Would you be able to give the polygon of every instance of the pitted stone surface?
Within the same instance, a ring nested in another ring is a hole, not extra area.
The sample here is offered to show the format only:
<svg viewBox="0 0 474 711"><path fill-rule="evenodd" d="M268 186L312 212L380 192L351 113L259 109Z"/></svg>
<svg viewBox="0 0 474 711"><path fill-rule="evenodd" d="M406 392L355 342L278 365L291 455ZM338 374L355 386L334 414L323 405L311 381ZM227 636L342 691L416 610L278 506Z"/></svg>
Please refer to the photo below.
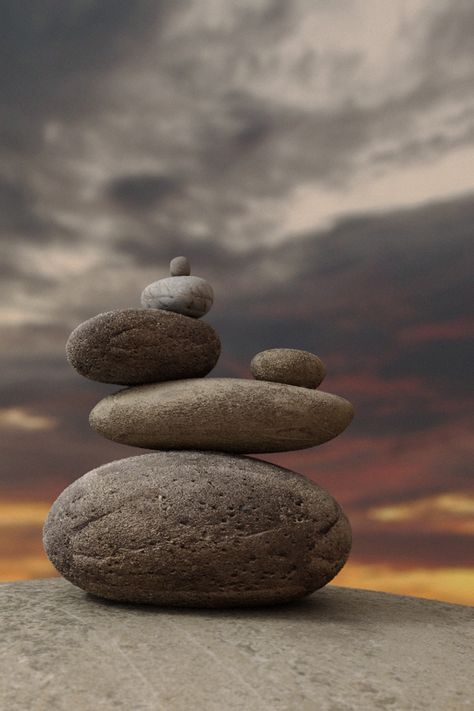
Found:
<svg viewBox="0 0 474 711"><path fill-rule="evenodd" d="M320 358L314 354L304 350L284 348L276 348L260 352L253 357L250 367L253 376L258 380L277 382L308 388L315 388L319 386L325 377L326 369Z"/></svg>
<svg viewBox="0 0 474 711"><path fill-rule="evenodd" d="M126 309L106 312L97 315L79 325L71 334L66 345L68 362L83 376L100 382L130 385L186 378L203 377L215 366L220 353L220 340L215 330L206 322L171 312L147 309Z"/></svg>
<svg viewBox="0 0 474 711"><path fill-rule="evenodd" d="M338 503L323 489L300 475L269 463L245 457L191 451L153 453L112 462L88 473L69 486L54 503L45 525L44 544L49 558L63 576L86 591L111 599L174 605L217 607L221 606L264 604L291 600L307 594L328 583L345 564L351 545L350 526Z"/></svg>
<svg viewBox="0 0 474 711"><path fill-rule="evenodd" d="M329 585L313 595L288 605L234 610L182 610L109 603L87 595L62 579L0 584L0 708L10 711L88 711L99 708L103 711L201 711L439 711L469 711L473 709L472 640L474 609L464 606Z"/></svg>
<svg viewBox="0 0 474 711"><path fill-rule="evenodd" d="M322 391L269 382L242 379L212 378L201 378L143 386L122 390L103 399L91 411L89 420L92 427L102 436L124 444L153 449L188 449L213 450L242 453L274 452L301 449L321 444L339 435L351 422L353 415L352 405L345 399Z"/></svg>

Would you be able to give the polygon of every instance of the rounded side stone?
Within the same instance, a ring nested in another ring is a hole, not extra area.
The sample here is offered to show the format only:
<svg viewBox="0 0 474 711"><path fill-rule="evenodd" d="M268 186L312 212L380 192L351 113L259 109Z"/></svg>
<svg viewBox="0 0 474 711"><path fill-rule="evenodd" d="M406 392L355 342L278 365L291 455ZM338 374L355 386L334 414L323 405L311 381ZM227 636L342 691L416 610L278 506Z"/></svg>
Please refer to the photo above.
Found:
<svg viewBox="0 0 474 711"><path fill-rule="evenodd" d="M99 382L131 385L187 378L194 378L206 376L215 365L220 355L220 341L217 333L208 323L176 313L147 309L125 309L101 313L82 323L71 334L66 345L67 359L74 369L83 376Z"/></svg>
<svg viewBox="0 0 474 711"><path fill-rule="evenodd" d="M268 463L245 457L190 451L153 453L112 462L90 472L71 484L58 498L51 508L44 529L44 547L52 563L65 578L90 593L115 600L166 605L214 607L267 604L293 600L308 594L328 583L344 565L351 547L351 530L347 519L339 505L328 492L296 473Z"/></svg>
<svg viewBox="0 0 474 711"><path fill-rule="evenodd" d="M319 357L312 353L304 350L284 348L276 348L263 351L255 355L250 364L250 369L255 379L288 384L312 389L320 385L326 374L325 365Z"/></svg>

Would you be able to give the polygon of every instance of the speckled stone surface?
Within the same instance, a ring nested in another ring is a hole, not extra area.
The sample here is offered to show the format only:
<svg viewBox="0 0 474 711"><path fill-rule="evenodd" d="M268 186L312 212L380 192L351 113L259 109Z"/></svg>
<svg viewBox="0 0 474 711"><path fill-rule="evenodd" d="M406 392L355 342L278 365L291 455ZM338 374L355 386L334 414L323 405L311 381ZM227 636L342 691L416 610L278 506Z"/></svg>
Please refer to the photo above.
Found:
<svg viewBox="0 0 474 711"><path fill-rule="evenodd" d="M250 368L253 376L258 380L262 380L282 383L309 388L315 388L319 386L325 377L326 369L324 364L319 357L314 354L304 350L284 348L276 348L257 353L251 361Z"/></svg>
<svg viewBox="0 0 474 711"><path fill-rule="evenodd" d="M128 385L205 376L216 365L220 352L220 340L215 330L206 322L171 312L147 309L125 309L101 313L82 323L71 334L66 345L66 352L69 363L83 376L96 381Z"/></svg>
<svg viewBox="0 0 474 711"><path fill-rule="evenodd" d="M195 379L148 385L124 390L103 399L91 411L89 420L92 427L104 437L125 444L153 449L194 449L246 453L257 453L296 450L321 444L339 435L352 422L353 406L343 398L316 390L269 382L227 378Z"/></svg>
<svg viewBox="0 0 474 711"><path fill-rule="evenodd" d="M329 586L298 602L274 607L233 610L178 610L108 603L87 595L64 580L54 579L0 585L0 708L10 711L92 711L190 711L431 711L468 711L474 707L472 652L473 608L414 598Z"/></svg>
<svg viewBox="0 0 474 711"><path fill-rule="evenodd" d="M152 453L112 462L88 473L68 486L53 504L44 528L44 543L47 554L62 575L86 591L111 599L171 605L200 606L219 606L265 604L291 600L310 593L328 583L344 565L351 547L351 528L338 503L325 490L296 473L259 460L226 454L185 451Z"/></svg>

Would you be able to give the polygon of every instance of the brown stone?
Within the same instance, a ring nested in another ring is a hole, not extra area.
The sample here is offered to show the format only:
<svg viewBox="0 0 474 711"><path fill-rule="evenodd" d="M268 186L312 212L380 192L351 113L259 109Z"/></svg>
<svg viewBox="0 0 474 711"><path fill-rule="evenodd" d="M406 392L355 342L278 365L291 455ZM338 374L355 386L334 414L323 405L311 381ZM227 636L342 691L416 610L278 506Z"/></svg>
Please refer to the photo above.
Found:
<svg viewBox="0 0 474 711"><path fill-rule="evenodd" d="M255 355L251 362L250 368L253 376L258 380L282 383L309 388L316 388L321 384L326 374L326 369L324 364L318 356L304 350L284 348L277 348L263 351Z"/></svg>
<svg viewBox="0 0 474 711"><path fill-rule="evenodd" d="M220 352L220 340L215 330L206 322L175 313L151 309L126 309L101 313L79 325L70 335L66 347L68 361L82 376L101 382L129 385L205 376L216 365Z"/></svg>
<svg viewBox="0 0 474 711"><path fill-rule="evenodd" d="M315 390L268 382L240 379L212 378L198 378L144 386L122 390L101 400L90 413L90 425L100 434L109 439L125 444L153 449L187 449L214 450L242 453L273 452L301 449L321 444L337 436L348 426L353 416L352 404L338 396Z"/></svg>
<svg viewBox="0 0 474 711"><path fill-rule="evenodd" d="M294 472L251 458L214 453L190 451L153 453L112 462L88 473L69 486L53 504L44 528L44 545L50 560L64 577L88 592L114 600L171 605L218 607L222 606L267 604L292 600L308 594L329 582L344 565L351 547L351 528L338 503L325 490Z"/></svg>

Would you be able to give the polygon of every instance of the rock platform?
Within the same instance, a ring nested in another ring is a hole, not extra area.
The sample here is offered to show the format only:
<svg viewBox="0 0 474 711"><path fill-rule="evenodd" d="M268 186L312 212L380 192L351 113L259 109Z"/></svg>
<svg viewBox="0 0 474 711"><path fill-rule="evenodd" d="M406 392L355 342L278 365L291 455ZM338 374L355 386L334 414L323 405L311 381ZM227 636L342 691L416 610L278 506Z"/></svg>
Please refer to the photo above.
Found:
<svg viewBox="0 0 474 711"><path fill-rule="evenodd" d="M269 608L246 608L242 610L186 610L112 603L89 596L62 579L50 579L0 585L0 708L10 711L91 711L190 711L347 711L468 711L474 707L474 684L472 672L472 637L474 608L383 593L330 586L302 600Z"/></svg>

